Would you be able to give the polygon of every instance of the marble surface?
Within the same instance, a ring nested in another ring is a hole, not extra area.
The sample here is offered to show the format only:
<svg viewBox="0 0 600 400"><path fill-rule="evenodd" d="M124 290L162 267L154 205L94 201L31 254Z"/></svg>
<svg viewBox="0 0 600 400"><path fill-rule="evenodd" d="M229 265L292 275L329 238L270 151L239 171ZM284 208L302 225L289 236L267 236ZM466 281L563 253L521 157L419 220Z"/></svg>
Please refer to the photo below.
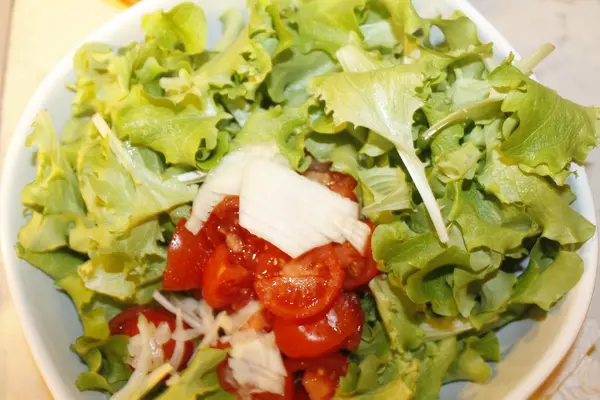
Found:
<svg viewBox="0 0 600 400"><path fill-rule="evenodd" d="M600 54L597 50L600 36L600 1L590 0L470 0L504 35L522 56L547 41L557 45L557 51L536 70L538 79L569 99L586 104L600 104ZM83 38L119 11L103 2L93 0L15 0L15 5L5 85L5 95L0 116L0 156L4 153L9 138L28 100L49 69L67 52ZM37 371L25 342L0 269L0 399L44 399L51 398ZM596 178L600 173L600 150L591 154L588 165L588 173L595 197L600 199L600 180ZM584 362L582 371L589 373L586 382L598 384L599 370L592 357ZM600 395L582 391L578 381L572 381L574 387L568 398L599 399ZM597 285L597 293L589 315L600 319L600 285ZM597 332L599 327L590 320L587 326L588 331ZM56 21L70 21L61 25ZM598 214L600 204L599 199L596 209Z"/></svg>

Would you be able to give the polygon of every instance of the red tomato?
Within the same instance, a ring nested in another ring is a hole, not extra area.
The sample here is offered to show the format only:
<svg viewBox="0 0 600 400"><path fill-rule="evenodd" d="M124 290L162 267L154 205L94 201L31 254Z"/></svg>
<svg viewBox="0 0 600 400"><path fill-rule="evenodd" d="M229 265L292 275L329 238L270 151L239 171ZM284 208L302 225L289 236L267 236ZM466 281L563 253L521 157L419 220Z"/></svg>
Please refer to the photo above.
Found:
<svg viewBox="0 0 600 400"><path fill-rule="evenodd" d="M328 371L334 372L339 376L345 375L348 367L348 359L341 353L337 352L314 358L287 358L284 362L287 370L294 373L305 370L322 368Z"/></svg>
<svg viewBox="0 0 600 400"><path fill-rule="evenodd" d="M157 327L163 322L167 323L172 333L176 328L176 318L169 312L161 308L146 306L134 306L123 311L110 320L109 327L111 335L126 335L132 337L140 333L137 326L139 315L142 314L146 319ZM192 342L185 342L183 358L177 370L183 369L187 364L193 353L194 348ZM175 340L170 340L163 345L163 350L165 359L170 359L175 348Z"/></svg>
<svg viewBox="0 0 600 400"><path fill-rule="evenodd" d="M333 172L329 170L330 164L316 163L313 162L310 169L304 173L304 176L311 180L327 186L331 190L353 201L357 202L357 197L354 191L357 185L357 181L351 176L337 172Z"/></svg>
<svg viewBox="0 0 600 400"><path fill-rule="evenodd" d="M239 387L233 377L232 371L229 367L227 359L221 362L217 368L217 377L222 388L229 393L236 394L238 398L242 398L238 393ZM285 379L285 386L283 395L266 392L254 393L250 396L254 400L294 400L294 385L293 374L288 371L288 375Z"/></svg>
<svg viewBox="0 0 600 400"><path fill-rule="evenodd" d="M275 334L276 342L281 352L292 358L304 358L317 357L332 352L344 346L349 338L358 331L362 332L362 327L364 320L364 316L358 296L353 293L342 293L335 301L333 305L326 313L307 320L297 321L275 317L273 329Z"/></svg>
<svg viewBox="0 0 600 400"><path fill-rule="evenodd" d="M332 399L339 382L339 378L347 373L348 361L346 357L340 353L335 353L317 358L299 359L286 359L286 368L291 371L305 371L302 378L302 386L307 393L307 397L313 400L327 400Z"/></svg>
<svg viewBox="0 0 600 400"><path fill-rule="evenodd" d="M167 264L163 277L163 290L189 290L196 289L201 287L201 282L202 270L212 251L213 247L202 230L196 236L185 228L186 219L181 219L178 223L168 249Z"/></svg>
<svg viewBox="0 0 600 400"><path fill-rule="evenodd" d="M346 290L352 290L364 285L371 281L379 272L377 263L373 258L371 248L371 237L369 237L364 257L348 242L341 244L334 244L335 253L345 273L344 276L343 288ZM371 235L375 228L375 225L369 221L366 222L371 227Z"/></svg>
<svg viewBox="0 0 600 400"><path fill-rule="evenodd" d="M212 307L216 309L223 309L236 304L248 302L252 295L252 284L253 278L251 273L241 266L230 262L228 248L224 243L218 246L210 257L204 268L202 279L202 295L205 301Z"/></svg>
<svg viewBox="0 0 600 400"><path fill-rule="evenodd" d="M329 307L341 290L343 279L343 272L335 254L332 245L325 245L312 250L299 257L285 264L279 263L268 266L264 272L256 276L254 287L259 298L264 306L277 316L285 318L306 318L321 313Z"/></svg>

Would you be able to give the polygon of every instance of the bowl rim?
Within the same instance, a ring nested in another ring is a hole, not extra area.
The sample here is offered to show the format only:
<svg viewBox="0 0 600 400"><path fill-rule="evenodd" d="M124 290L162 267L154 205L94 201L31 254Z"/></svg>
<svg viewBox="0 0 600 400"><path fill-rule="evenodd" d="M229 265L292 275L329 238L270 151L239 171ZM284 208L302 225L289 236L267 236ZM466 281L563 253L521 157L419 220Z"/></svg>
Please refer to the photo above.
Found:
<svg viewBox="0 0 600 400"><path fill-rule="evenodd" d="M22 114L6 149L0 185L0 193L6 196L16 179L17 152L12 150L21 147L30 130L30 124L40 110L53 85L72 69L72 60L76 50L85 42L100 41L127 21L141 18L145 14L178 3L182 0L146 0L116 15L83 40L61 59L37 88ZM58 399L70 398L66 385L41 339L42 333L34 329L33 317L29 311L32 307L27 300L23 289L26 284L17 277L16 268L9 259L8 254L14 250L14 238L7 236L8 227L7 218L1 217L0 222L2 262L5 270L10 294L19 318L23 332L39 371L53 396ZM584 307L579 307L570 314L563 326L567 325L571 327L557 340L552 343L553 351L544 353L544 358L539 360L531 371L513 387L509 394L510 398L529 398L547 378L569 351L584 323L594 292L597 272L598 256L598 229L588 242L591 264L584 267L591 268L592 274L587 281L580 280L576 287L578 298L586 299ZM452 8L461 11L474 21L479 30L491 37L495 48L504 54L513 53L518 58L518 54L502 34L467 0L441 0ZM588 179L583 166L577 166L576 171L581 182L580 187L583 197L591 199L587 207L594 209L593 199ZM5 216L10 212L5 201L0 201L0 216ZM596 226L596 215L595 210L587 219ZM192 0L197 4L207 0ZM568 295L574 295L572 290Z"/></svg>

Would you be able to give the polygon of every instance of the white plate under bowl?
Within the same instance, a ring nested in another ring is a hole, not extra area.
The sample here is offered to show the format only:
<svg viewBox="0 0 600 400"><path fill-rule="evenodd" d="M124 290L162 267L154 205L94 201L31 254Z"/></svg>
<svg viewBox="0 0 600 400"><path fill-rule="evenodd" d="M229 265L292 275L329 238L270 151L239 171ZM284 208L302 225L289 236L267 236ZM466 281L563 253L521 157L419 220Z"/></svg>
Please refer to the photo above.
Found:
<svg viewBox="0 0 600 400"><path fill-rule="evenodd" d="M64 88L67 84L75 81L72 65L72 53L63 58L42 83L29 103L18 125L8 149L1 186L0 233L4 263L11 292L27 339L44 379L56 399L104 399L104 395L94 392L79 392L74 384L78 374L86 368L69 349L70 344L83 332L75 310L68 297L54 288L51 280L42 273L17 257L13 249L19 229L24 222L20 194L25 184L34 178L35 169L31 164L32 151L23 146L37 111L48 109L56 127L60 129L70 116L71 93ZM545 320L535 323L528 321L511 324L499 333L504 359L494 369L493 377L487 385L455 384L443 387L441 399L471 398L500 399L524 399L530 396L560 361L571 346L584 320L593 293L597 263L597 236L594 236L579 252L584 261L585 271L578 285L550 312ZM140 26L141 16L160 8L170 8L181 0L144 0L107 23L87 40L104 42L114 46L123 46L134 40L143 40L143 35ZM504 58L512 49L505 39L466 0L442 0L444 8L457 9L468 15L478 26L482 40L494 42L497 58ZM230 7L244 7L243 0L198 1L204 8L209 26L209 44L214 44L220 35L221 29L218 18L222 11ZM592 222L596 223L592 196L584 170L580 168L577 176L571 183L578 200L573 206ZM432 0L425 0L430 7Z"/></svg>

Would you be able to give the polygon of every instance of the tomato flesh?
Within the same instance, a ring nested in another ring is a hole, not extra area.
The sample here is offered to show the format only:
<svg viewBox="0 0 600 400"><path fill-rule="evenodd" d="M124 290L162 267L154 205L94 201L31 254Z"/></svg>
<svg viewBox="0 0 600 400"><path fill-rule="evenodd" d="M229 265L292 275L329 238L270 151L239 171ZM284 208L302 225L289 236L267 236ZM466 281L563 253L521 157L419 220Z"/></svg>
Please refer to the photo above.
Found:
<svg viewBox="0 0 600 400"><path fill-rule="evenodd" d="M232 263L229 256L229 250L225 244L219 244L208 260L204 268L202 279L202 295L204 299L212 308L219 309L223 309L236 304L245 304L252 296L252 290L253 274L240 265Z"/></svg>
<svg viewBox="0 0 600 400"><path fill-rule="evenodd" d="M181 219L176 226L173 237L169 245L167 259L167 265L163 275L163 289L168 291L177 290L189 290L196 289L201 287L201 282L202 270L212 251L213 247L206 236L204 230L195 235L185 228L186 219Z"/></svg>
<svg viewBox="0 0 600 400"><path fill-rule="evenodd" d="M358 183L352 176L336 172L330 171L331 163L321 163L313 161L310 168L303 174L306 178L326 186L331 190L357 203L357 197L355 193L355 189Z"/></svg>
<svg viewBox="0 0 600 400"><path fill-rule="evenodd" d="M254 288L262 304L276 316L291 319L307 318L323 312L330 306L340 292L343 281L343 272L334 252L333 246L329 244L314 249L297 258L286 263L277 263L266 267L262 273L257 275L254 284Z"/></svg>
<svg viewBox="0 0 600 400"><path fill-rule="evenodd" d="M313 400L328 400L333 398L341 376L346 375L348 366L348 360L342 353L333 353L328 355L316 358L300 359L287 359L285 362L287 369L294 372L304 371L301 381L302 385L307 397Z"/></svg>
<svg viewBox="0 0 600 400"><path fill-rule="evenodd" d="M379 272L378 266L377 262L373 259L371 247L371 236L370 236L367 242L367 246L365 250L365 255L363 256L348 242L341 244L334 244L335 253L344 271L344 277L343 288L346 290L353 290L369 283ZM369 221L365 221L371 229L371 235L375 229L375 225Z"/></svg>
<svg viewBox="0 0 600 400"><path fill-rule="evenodd" d="M362 332L362 327L364 320L364 316L358 296L353 293L344 293L336 298L331 308L325 313L310 319L297 321L278 317L274 319L273 329L278 347L282 353L292 358L306 358L317 357L337 350L345 346L348 339L357 332Z"/></svg>
<svg viewBox="0 0 600 400"><path fill-rule="evenodd" d="M162 323L167 323L172 333L176 328L176 318L169 312L161 308L146 306L135 306L122 311L109 321L109 328L112 335L126 335L130 337L136 336L139 332L138 325L138 319L140 314L145 316L144 317L157 328ZM184 347L184 354L178 370L183 369L187 364L193 353L194 348L191 341L186 341ZM175 349L175 341L171 339L162 346L164 356L166 360L170 359Z"/></svg>

